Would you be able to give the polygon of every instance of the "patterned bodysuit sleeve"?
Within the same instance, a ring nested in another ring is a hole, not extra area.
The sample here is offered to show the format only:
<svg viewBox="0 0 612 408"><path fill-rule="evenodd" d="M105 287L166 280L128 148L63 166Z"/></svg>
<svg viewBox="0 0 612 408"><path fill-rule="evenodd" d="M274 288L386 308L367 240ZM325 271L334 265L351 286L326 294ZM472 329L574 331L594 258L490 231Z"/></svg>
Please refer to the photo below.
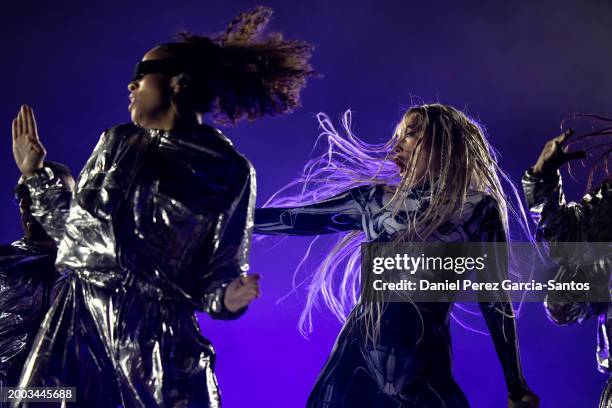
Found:
<svg viewBox="0 0 612 408"><path fill-rule="evenodd" d="M522 370L514 311L511 300L505 291L498 290L495 301L487 300L479 301L479 306L493 341L497 355L501 364L510 398L517 402L529 391ZM505 230L496 201L491 197L487 197L480 204L475 213L481 215L479 236L474 239L484 243L498 243L487 247L496 252L493 256L496 264L494 268L486 268L479 272L479 281L500 282L508 277L508 253L504 246L498 244L506 242Z"/></svg>
<svg viewBox="0 0 612 408"><path fill-rule="evenodd" d="M258 208L255 213L255 227L254 232L258 234L275 235L316 235L329 234L338 232L363 229L362 223L363 205L362 200L367 193L366 188L362 187L357 187L344 192L326 200L304 206L281 208Z"/></svg>

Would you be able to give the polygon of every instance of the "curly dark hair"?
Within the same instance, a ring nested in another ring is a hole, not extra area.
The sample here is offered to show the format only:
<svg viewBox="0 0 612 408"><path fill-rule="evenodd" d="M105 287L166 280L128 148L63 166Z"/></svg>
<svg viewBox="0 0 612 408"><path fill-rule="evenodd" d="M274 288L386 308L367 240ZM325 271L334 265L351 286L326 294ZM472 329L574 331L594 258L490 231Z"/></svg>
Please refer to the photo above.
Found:
<svg viewBox="0 0 612 408"><path fill-rule="evenodd" d="M313 48L309 43L299 40L285 40L280 33L273 33L264 37L262 34L272 15L272 9L263 7L258 7L251 11L240 14L231 22L224 33L213 36L201 36L183 31L178 34L179 41L159 46L181 59L188 61L191 68L189 72L188 100L198 113L212 113L216 122L232 124L242 119L252 120L267 115L276 115L290 112L300 105L300 93L306 83L307 78L315 74L309 63Z"/></svg>

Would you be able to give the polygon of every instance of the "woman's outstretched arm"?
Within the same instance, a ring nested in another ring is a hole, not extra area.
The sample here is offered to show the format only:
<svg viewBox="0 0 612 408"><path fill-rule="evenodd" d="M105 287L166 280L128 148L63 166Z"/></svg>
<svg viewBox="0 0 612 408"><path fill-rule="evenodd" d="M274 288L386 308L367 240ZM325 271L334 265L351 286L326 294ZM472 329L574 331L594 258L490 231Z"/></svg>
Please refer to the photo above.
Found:
<svg viewBox="0 0 612 408"><path fill-rule="evenodd" d="M353 188L326 200L302 206L281 208L260 208L256 210L254 232L258 234L279 235L315 235L328 234L342 231L359 230L363 229L364 202L370 193L371 186Z"/></svg>
<svg viewBox="0 0 612 408"><path fill-rule="evenodd" d="M521 363L514 311L511 300L505 291L499 290L492 299L490 294L478 300L480 308L493 341L496 352L502 367L509 395L509 407L519 406L532 407L537 407L539 403L538 397L529 390L524 377ZM493 251L493 254L488 254L489 261L494 258L494 264L479 272L479 280L489 282L500 282L508 277L508 257L505 230L496 201L489 196L481 203L481 207L476 209L481 213L479 236L475 240L482 242L487 246L487 253Z"/></svg>

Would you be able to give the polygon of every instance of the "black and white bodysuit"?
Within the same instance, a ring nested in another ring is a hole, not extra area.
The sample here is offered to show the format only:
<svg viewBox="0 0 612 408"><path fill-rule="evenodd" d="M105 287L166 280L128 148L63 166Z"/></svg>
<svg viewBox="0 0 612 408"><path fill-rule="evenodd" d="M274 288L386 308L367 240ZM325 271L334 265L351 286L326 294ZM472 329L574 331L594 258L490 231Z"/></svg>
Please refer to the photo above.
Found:
<svg viewBox="0 0 612 408"><path fill-rule="evenodd" d="M448 408L469 406L466 398L452 376L451 363L451 342L449 320L453 303L386 303L382 312L379 337L374 346L365 336L365 301L361 298L348 317L309 398L307 407L407 407ZM262 208L256 210L254 232L261 234L314 235L362 229L368 242L390 242L401 232L407 230L415 212L422 211L428 204L426 187L414 188L402 204L403 208L393 217L393 205L385 206L394 194L390 187L382 185L368 185L354 188L325 201L295 208ZM435 231L428 241L441 242L488 242L505 241L505 234L497 204L491 196L477 192L470 192L462 212L458 212ZM510 396L517 401L528 391L522 372L512 306L505 294L499 302L483 302L479 304L494 342L497 353L502 365Z"/></svg>

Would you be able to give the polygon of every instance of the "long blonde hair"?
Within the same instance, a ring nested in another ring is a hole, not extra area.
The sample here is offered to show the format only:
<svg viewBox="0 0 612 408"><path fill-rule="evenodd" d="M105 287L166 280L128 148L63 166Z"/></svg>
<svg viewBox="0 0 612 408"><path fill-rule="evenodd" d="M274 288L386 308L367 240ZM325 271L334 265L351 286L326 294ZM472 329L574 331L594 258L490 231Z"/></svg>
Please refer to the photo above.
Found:
<svg viewBox="0 0 612 408"><path fill-rule="evenodd" d="M506 235L506 240L510 241L508 213L518 221L520 235L531 241L529 225L516 188L504 171L498 166L496 153L487 140L481 126L462 112L448 105L430 104L410 107L396 126L392 139L380 144L369 144L356 137L351 130L351 111L346 111L341 120L342 133L338 132L325 114L317 115L322 131L317 143L322 139L326 141L326 152L308 162L301 176L276 193L265 205L274 207L307 205L333 196L356 186L372 184L396 185L395 192L387 206L397 212L410 193L414 184L423 180L415 180L415 171L418 159L425 145L431 147L425 174L429 185L428 198L430 203L425 210L414 214L414 219L410 221L411 229L394 237L399 241L424 241L465 204L469 190L481 191L493 197L497 203ZM341 235L312 275L308 288L308 294L299 324L300 330L305 336L312 331L312 308L322 302L343 323L360 298L360 243L365 239L363 231L352 231ZM417 142L415 150L406 164L405 175L400 177L397 167L391 160L394 147L406 136L407 124L412 115L416 116ZM384 301L368 302L366 316L367 337L375 341L378 335ZM516 205L511 205L502 187L500 178L510 186Z"/></svg>

